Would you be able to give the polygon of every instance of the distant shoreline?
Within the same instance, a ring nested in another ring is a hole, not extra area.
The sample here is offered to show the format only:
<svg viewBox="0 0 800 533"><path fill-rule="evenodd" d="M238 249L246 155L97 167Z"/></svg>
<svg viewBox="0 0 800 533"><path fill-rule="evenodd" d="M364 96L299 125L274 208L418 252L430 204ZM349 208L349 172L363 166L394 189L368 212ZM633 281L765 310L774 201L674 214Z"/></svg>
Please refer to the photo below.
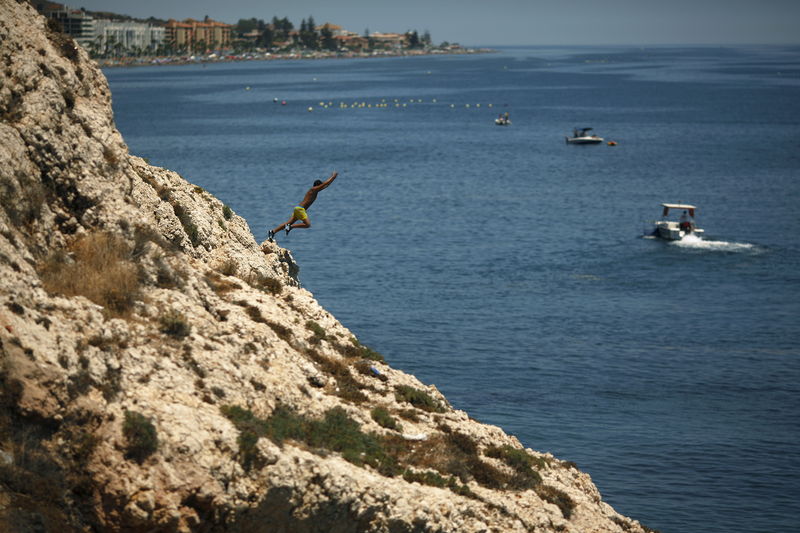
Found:
<svg viewBox="0 0 800 533"><path fill-rule="evenodd" d="M411 50L393 51L353 52L344 53L340 52L324 52L320 51L306 52L222 54L167 56L153 56L110 58L102 58L93 60L102 68L146 66L181 65L250 61L302 60L363 58L364 59L394 57L410 57L440 55L464 55L493 53L497 51L489 48L455 48L453 49Z"/></svg>

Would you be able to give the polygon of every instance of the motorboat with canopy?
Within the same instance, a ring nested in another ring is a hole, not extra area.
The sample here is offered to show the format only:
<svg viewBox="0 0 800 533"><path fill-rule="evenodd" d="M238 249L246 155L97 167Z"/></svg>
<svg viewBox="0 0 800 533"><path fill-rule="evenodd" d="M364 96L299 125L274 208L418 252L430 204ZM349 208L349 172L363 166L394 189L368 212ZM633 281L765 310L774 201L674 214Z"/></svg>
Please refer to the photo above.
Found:
<svg viewBox="0 0 800 533"><path fill-rule="evenodd" d="M700 237L704 234L704 230L697 227L695 221L695 215L697 211L697 207L693 205L672 203L661 203L663 220L654 221L655 227L652 235L668 240L680 240L688 236L693 235ZM680 211L681 213L678 220L668 218L671 211L676 212Z"/></svg>

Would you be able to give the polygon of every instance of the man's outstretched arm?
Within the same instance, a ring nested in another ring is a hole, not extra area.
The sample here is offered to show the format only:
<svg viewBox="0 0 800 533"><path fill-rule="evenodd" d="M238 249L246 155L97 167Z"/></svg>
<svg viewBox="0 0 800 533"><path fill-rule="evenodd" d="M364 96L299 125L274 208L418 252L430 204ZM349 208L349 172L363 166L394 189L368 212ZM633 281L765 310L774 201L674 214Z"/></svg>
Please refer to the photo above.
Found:
<svg viewBox="0 0 800 533"><path fill-rule="evenodd" d="M326 188L335 180L338 175L338 172L334 171L330 177L324 182L318 186L314 187L318 191L322 190Z"/></svg>

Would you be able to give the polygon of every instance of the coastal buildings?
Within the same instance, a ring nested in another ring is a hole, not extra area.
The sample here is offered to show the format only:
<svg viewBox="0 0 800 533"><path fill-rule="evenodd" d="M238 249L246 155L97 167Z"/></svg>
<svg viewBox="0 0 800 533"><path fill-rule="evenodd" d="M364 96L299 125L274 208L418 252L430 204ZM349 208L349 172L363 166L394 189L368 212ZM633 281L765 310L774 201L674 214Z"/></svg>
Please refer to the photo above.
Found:
<svg viewBox="0 0 800 533"><path fill-rule="evenodd" d="M48 18L58 21L66 34L72 36L74 40L85 47L89 44L96 38L95 31L94 19L83 11L78 9L73 9L67 6L61 4L50 2L36 1L32 3L37 10Z"/></svg>
<svg viewBox="0 0 800 533"><path fill-rule="evenodd" d="M254 18L240 21L235 25L220 22L206 17L201 20L189 18L182 20L137 19L108 12L94 12L42 0L28 0L38 11L50 19L56 21L62 30L90 52L92 57L116 62L123 58L155 56L179 57L184 56L234 56L248 53L300 55L306 57L322 54L349 54L372 55L405 53L436 52L427 33L421 40L416 32L396 33L366 32L362 35L330 22L319 25L314 24L312 17L303 20L298 30L287 18L273 17L271 24Z"/></svg>
<svg viewBox="0 0 800 533"><path fill-rule="evenodd" d="M58 21L63 31L72 37L79 44L96 54L113 54L118 55L135 53L154 52L164 43L165 31L163 27L154 24L135 21L128 18L113 19L96 17L82 9L77 9L57 3L37 1L32 4L41 13L50 19Z"/></svg>
<svg viewBox="0 0 800 533"><path fill-rule="evenodd" d="M197 51L202 52L208 49L217 49L230 47L231 41L231 30L233 26L206 17L202 22L190 18L183 21L178 21L171 19L165 24L165 40L167 44L177 49L184 49L188 51Z"/></svg>
<svg viewBox="0 0 800 533"><path fill-rule="evenodd" d="M147 24L132 22L115 21L104 19L96 19L94 23L94 44L98 51L124 51L128 52L143 51L154 52L164 43L165 31L163 27Z"/></svg>

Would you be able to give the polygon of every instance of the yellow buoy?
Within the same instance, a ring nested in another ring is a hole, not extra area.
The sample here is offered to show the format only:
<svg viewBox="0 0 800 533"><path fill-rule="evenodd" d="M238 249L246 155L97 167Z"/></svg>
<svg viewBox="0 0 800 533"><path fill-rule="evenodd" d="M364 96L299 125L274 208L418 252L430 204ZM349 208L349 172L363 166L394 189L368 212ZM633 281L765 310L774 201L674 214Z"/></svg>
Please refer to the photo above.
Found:
<svg viewBox="0 0 800 533"><path fill-rule="evenodd" d="M308 108L308 112L312 112L313 111L313 107L309 106Z"/></svg>

